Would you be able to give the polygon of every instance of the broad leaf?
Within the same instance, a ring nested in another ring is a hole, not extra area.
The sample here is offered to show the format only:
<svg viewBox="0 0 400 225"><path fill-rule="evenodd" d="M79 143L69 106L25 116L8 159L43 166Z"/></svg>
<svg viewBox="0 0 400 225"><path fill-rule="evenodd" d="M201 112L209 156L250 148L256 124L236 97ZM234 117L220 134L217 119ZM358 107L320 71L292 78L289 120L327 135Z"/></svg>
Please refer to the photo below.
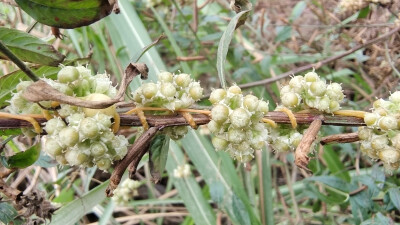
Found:
<svg viewBox="0 0 400 225"><path fill-rule="evenodd" d="M18 216L18 214L16 210L10 204L5 202L1 202L0 205L0 221L5 224L7 224L13 220L14 218L14 217Z"/></svg>
<svg viewBox="0 0 400 225"><path fill-rule="evenodd" d="M19 31L19 30L2 27L0 27L0 39L4 45L5 45L19 58L23 61L25 61L43 65L48 65L57 66L64 60L65 56L60 53L51 45L45 42L40 39L25 32ZM7 59L7 57L2 53L0 53L0 58Z"/></svg>
<svg viewBox="0 0 400 225"><path fill-rule="evenodd" d="M349 183L351 179L349 174L345 167L339 158L336 152L331 149L333 148L327 147L329 148L325 148L322 155L327 164L328 169L332 172L331 173L340 178L341 178Z"/></svg>
<svg viewBox="0 0 400 225"><path fill-rule="evenodd" d="M29 15L39 22L53 27L64 28L74 28L91 24L110 14L113 8L114 1L96 0L84 0L80 1L72 0L58 0L54 1L42 0L16 0L16 3Z"/></svg>
<svg viewBox="0 0 400 225"><path fill-rule="evenodd" d="M9 103L5 102L11 98L11 94L15 89L18 83L22 80L28 80L28 79L24 72L23 72L19 70L14 72L0 77L0 108L3 107ZM32 69L33 72L40 77L53 78L55 78L58 72L61 68L58 67L42 66L43 67L33 68Z"/></svg>
<svg viewBox="0 0 400 225"><path fill-rule="evenodd" d="M400 210L400 191L398 187L394 187L396 188L390 188L388 191L390 199L390 200L397 209Z"/></svg>
<svg viewBox="0 0 400 225"><path fill-rule="evenodd" d="M160 180L166 164L168 154L170 138L168 136L161 134L155 136L151 142L149 153L150 155L150 171L153 178L156 183Z"/></svg>
<svg viewBox="0 0 400 225"><path fill-rule="evenodd" d="M31 165L36 162L36 161L39 157L40 153L40 144L36 144L31 147L25 151L21 152L7 158L8 157L1 156L1 162L5 167L10 168L25 168Z"/></svg>

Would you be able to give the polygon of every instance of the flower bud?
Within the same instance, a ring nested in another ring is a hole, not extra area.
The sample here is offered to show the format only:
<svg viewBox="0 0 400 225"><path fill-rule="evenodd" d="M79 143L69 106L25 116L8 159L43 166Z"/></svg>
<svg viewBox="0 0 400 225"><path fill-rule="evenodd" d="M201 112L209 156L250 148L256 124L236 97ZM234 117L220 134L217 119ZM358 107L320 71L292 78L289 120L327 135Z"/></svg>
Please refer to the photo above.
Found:
<svg viewBox="0 0 400 225"><path fill-rule="evenodd" d="M379 127L383 130L392 130L397 129L397 121L395 117L391 116L383 116L379 121Z"/></svg>
<svg viewBox="0 0 400 225"><path fill-rule="evenodd" d="M199 86L194 86L189 89L189 94L191 98L196 101L203 97L203 88L202 88Z"/></svg>
<svg viewBox="0 0 400 225"><path fill-rule="evenodd" d="M88 155L85 154L78 150L68 150L65 155L65 159L67 160L69 165L81 165L85 163L89 158Z"/></svg>
<svg viewBox="0 0 400 225"><path fill-rule="evenodd" d="M397 92L392 93L390 97L389 96L389 100L393 103L400 103L400 91L395 91Z"/></svg>
<svg viewBox="0 0 400 225"><path fill-rule="evenodd" d="M378 136L375 136L371 141L371 147L375 150L379 150L384 148L387 147L388 143L388 140L386 136L382 135Z"/></svg>
<svg viewBox="0 0 400 225"><path fill-rule="evenodd" d="M99 169L104 170L108 170L111 166L111 160L107 158L102 158L96 161L96 165L97 165Z"/></svg>
<svg viewBox="0 0 400 225"><path fill-rule="evenodd" d="M92 156L96 157L100 157L104 155L107 151L107 148L103 142L94 142L90 147L90 151Z"/></svg>
<svg viewBox="0 0 400 225"><path fill-rule="evenodd" d="M304 78L306 82L314 82L319 80L319 77L317 73L313 71L314 72L309 72L305 74Z"/></svg>
<svg viewBox="0 0 400 225"><path fill-rule="evenodd" d="M372 129L365 127L359 127L358 130L358 135L361 141L362 140L368 140L373 134L373 133Z"/></svg>
<svg viewBox="0 0 400 225"><path fill-rule="evenodd" d="M182 73L183 74L180 74L176 76L175 77L175 81L176 85L177 85L184 88L189 86L191 80L190 75Z"/></svg>
<svg viewBox="0 0 400 225"><path fill-rule="evenodd" d="M161 86L160 90L162 94L166 97L174 97L176 93L176 89L174 85L171 83L162 83Z"/></svg>
<svg viewBox="0 0 400 225"><path fill-rule="evenodd" d="M86 116L88 117L92 117L96 115L98 113L102 113L109 116L114 116L116 112L116 108L115 105L112 105L112 106L102 109L98 109L84 108L83 110ZM98 93L94 93L85 97L85 100L90 101L103 101L110 100L112 99L108 96L103 94Z"/></svg>
<svg viewBox="0 0 400 225"><path fill-rule="evenodd" d="M97 122L92 118L88 117L82 120L80 124L79 130L85 138L93 139L97 137L99 133L99 127L97 126Z"/></svg>
<svg viewBox="0 0 400 225"><path fill-rule="evenodd" d="M300 102L300 98L299 97L296 93L291 92L284 94L281 98L282 104L287 107L294 107L298 106Z"/></svg>
<svg viewBox="0 0 400 225"><path fill-rule="evenodd" d="M160 82L161 81L164 82L169 83L173 81L173 74L169 72L162 72L158 74L158 78Z"/></svg>
<svg viewBox="0 0 400 225"><path fill-rule="evenodd" d="M55 157L62 154L62 151L63 149L60 145L54 138L48 137L47 137L44 148L44 151L49 154L53 157Z"/></svg>
<svg viewBox="0 0 400 225"><path fill-rule="evenodd" d="M216 89L214 90L213 90L211 94L209 99L212 104L215 104L219 102L224 99L227 93L226 92L224 89Z"/></svg>
<svg viewBox="0 0 400 225"><path fill-rule="evenodd" d="M62 129L59 134L61 144L65 146L69 146L69 147L73 146L78 143L79 139L79 135L77 131L74 128L70 127L66 127Z"/></svg>
<svg viewBox="0 0 400 225"><path fill-rule="evenodd" d="M66 66L59 71L57 75L58 81L61 83L68 83L77 80L79 77L79 72L75 67L71 66Z"/></svg>
<svg viewBox="0 0 400 225"><path fill-rule="evenodd" d="M310 87L310 91L316 96L323 96L325 94L326 90L326 85L325 81L320 81L322 80L311 83Z"/></svg>
<svg viewBox="0 0 400 225"><path fill-rule="evenodd" d="M143 83L142 90L143 95L146 99L150 99L155 96L158 90L157 85L153 83L145 83L144 85Z"/></svg>
<svg viewBox="0 0 400 225"><path fill-rule="evenodd" d="M258 106L259 102L258 98L256 96L252 95L247 95L244 97L243 104L248 110L252 112L256 110Z"/></svg>
<svg viewBox="0 0 400 225"><path fill-rule="evenodd" d="M268 113L269 109L268 104L268 102L261 100L260 99L257 109L257 111L263 113L264 115Z"/></svg>
<svg viewBox="0 0 400 225"><path fill-rule="evenodd" d="M250 122L250 116L248 112L245 109L241 108L237 108L231 113L229 117L232 125L235 127L240 128L248 126Z"/></svg>
<svg viewBox="0 0 400 225"><path fill-rule="evenodd" d="M66 125L60 118L53 118L46 122L45 129L46 131L49 135L56 134L63 128L67 126Z"/></svg>
<svg viewBox="0 0 400 225"><path fill-rule="evenodd" d="M367 126L373 126L376 122L378 119L378 115L374 113L365 113L364 118L364 122L365 122Z"/></svg>
<svg viewBox="0 0 400 225"><path fill-rule="evenodd" d="M212 120L213 120L219 124L223 123L224 122L228 119L229 113L229 109L225 105L219 104L215 106L214 106L211 111Z"/></svg>
<svg viewBox="0 0 400 225"><path fill-rule="evenodd" d="M229 129L228 134L228 140L231 142L236 144L240 143L246 139L246 135L244 131L240 129Z"/></svg>
<svg viewBox="0 0 400 225"><path fill-rule="evenodd" d="M226 148L228 145L228 141L227 141L224 139L216 137L214 137L212 138L212 142L213 146L217 149L215 150L222 150L226 149Z"/></svg>
<svg viewBox="0 0 400 225"><path fill-rule="evenodd" d="M378 153L379 157L383 162L388 163L394 163L399 161L400 157L400 153L399 151L392 148L388 148L384 150L383 150Z"/></svg>
<svg viewBox="0 0 400 225"><path fill-rule="evenodd" d="M16 87L17 92L21 92L25 90L25 89L34 82L30 81L21 81Z"/></svg>
<svg viewBox="0 0 400 225"><path fill-rule="evenodd" d="M233 94L241 94L242 93L240 87L239 87L235 85L230 87L229 86L228 92L232 93Z"/></svg>

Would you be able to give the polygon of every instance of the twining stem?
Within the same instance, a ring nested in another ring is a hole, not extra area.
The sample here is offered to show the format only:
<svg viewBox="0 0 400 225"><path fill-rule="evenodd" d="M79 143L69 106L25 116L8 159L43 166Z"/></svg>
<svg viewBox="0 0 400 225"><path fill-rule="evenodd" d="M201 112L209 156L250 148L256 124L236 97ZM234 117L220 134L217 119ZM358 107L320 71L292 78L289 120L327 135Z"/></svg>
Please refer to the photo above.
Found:
<svg viewBox="0 0 400 225"><path fill-rule="evenodd" d="M114 119L114 124L112 125L112 129L113 133L117 133L119 131L120 127L120 117L118 113L115 113L113 117Z"/></svg>
<svg viewBox="0 0 400 225"><path fill-rule="evenodd" d="M348 110L339 110L332 113L335 115L350 116L360 118L364 118L366 112L362 111Z"/></svg>
<svg viewBox="0 0 400 225"><path fill-rule="evenodd" d="M262 118L262 122L269 124L272 128L277 128L277 123L274 123L276 122L270 119Z"/></svg>
<svg viewBox="0 0 400 225"><path fill-rule="evenodd" d="M35 81L35 82L39 80L39 79L28 66L27 67L23 61L22 61L4 45L2 41L0 41L0 51L5 55L21 69L31 80Z"/></svg>
<svg viewBox="0 0 400 225"><path fill-rule="evenodd" d="M36 133L39 134L41 133L41 128L39 124L33 117L21 115L17 115L8 113L0 112L0 118L10 118L14 119L23 120L27 121L32 124Z"/></svg>
<svg viewBox="0 0 400 225"><path fill-rule="evenodd" d="M296 129L297 127L297 123L296 118L291 110L285 107L280 107L276 109L276 111L280 111L286 113L289 119L293 129Z"/></svg>

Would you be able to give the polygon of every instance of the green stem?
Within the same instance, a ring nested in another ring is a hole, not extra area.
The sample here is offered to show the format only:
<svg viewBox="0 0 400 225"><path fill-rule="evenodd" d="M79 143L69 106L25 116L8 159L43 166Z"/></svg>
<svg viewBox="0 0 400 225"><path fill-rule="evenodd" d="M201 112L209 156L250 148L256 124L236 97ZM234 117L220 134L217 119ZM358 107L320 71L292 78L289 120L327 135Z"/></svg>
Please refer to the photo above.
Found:
<svg viewBox="0 0 400 225"><path fill-rule="evenodd" d="M4 45L2 41L0 41L0 51L3 53L13 62L32 80L36 82L37 81L40 79L34 74L32 70L28 69L30 68L26 66L24 62L23 62L15 55Z"/></svg>

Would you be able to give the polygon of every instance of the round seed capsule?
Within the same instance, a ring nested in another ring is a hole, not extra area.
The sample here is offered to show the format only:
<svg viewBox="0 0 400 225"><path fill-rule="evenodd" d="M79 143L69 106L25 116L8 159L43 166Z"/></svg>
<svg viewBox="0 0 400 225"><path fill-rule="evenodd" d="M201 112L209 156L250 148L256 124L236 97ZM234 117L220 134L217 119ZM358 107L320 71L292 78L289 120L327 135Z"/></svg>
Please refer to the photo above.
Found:
<svg viewBox="0 0 400 225"><path fill-rule="evenodd" d="M226 92L224 89L216 89L214 90L213 90L211 94L209 99L212 104L215 104L219 102L224 99L227 93Z"/></svg>
<svg viewBox="0 0 400 225"><path fill-rule="evenodd" d="M229 143L224 139L216 137L214 137L212 138L212 142L213 146L217 149L215 150L223 150L227 148L225 147L227 147Z"/></svg>
<svg viewBox="0 0 400 225"><path fill-rule="evenodd" d="M263 113L263 114L267 114L269 110L268 103L268 102L261 100L260 99L257 109L257 111Z"/></svg>
<svg viewBox="0 0 400 225"><path fill-rule="evenodd" d="M171 83L162 83L161 86L160 90L162 94L166 97L174 97L176 93L176 89L174 85Z"/></svg>
<svg viewBox="0 0 400 225"><path fill-rule="evenodd" d="M207 125L207 126L211 133L216 134L218 134L221 128L221 125L219 124L213 120L211 120Z"/></svg>
<svg viewBox="0 0 400 225"><path fill-rule="evenodd" d="M97 165L99 169L104 170L106 170L110 168L111 164L111 160L107 158L103 158L99 159L97 162L96 160L96 165Z"/></svg>
<svg viewBox="0 0 400 225"><path fill-rule="evenodd" d="M384 162L387 163L394 163L399 161L400 157L400 152L392 148L388 148L384 150L383 150L378 153L379 158Z"/></svg>
<svg viewBox="0 0 400 225"><path fill-rule="evenodd" d="M143 83L142 90L143 95L146 99L150 99L155 96L158 90L157 85L153 83L145 83L144 85Z"/></svg>
<svg viewBox="0 0 400 225"><path fill-rule="evenodd" d="M231 113L229 117L232 125L235 127L240 128L248 126L250 122L250 116L248 112L245 109L241 108L237 108Z"/></svg>
<svg viewBox="0 0 400 225"><path fill-rule="evenodd" d="M229 142L235 143L236 144L240 143L246 139L246 134L243 130L239 129L229 129L228 134L228 138Z"/></svg>
<svg viewBox="0 0 400 225"><path fill-rule="evenodd" d="M310 91L316 96L323 96L325 94L326 90L326 83L323 81L315 81L317 82L313 82L310 86Z"/></svg>
<svg viewBox="0 0 400 225"><path fill-rule="evenodd" d="M97 126L97 122L92 118L88 117L86 118L85 118L81 121L79 129L82 134L86 138L93 139L97 137L99 133L99 127Z"/></svg>
<svg viewBox="0 0 400 225"><path fill-rule="evenodd" d="M383 130L392 130L397 129L397 121L395 117L391 116L383 116L379 121L379 127Z"/></svg>
<svg viewBox="0 0 400 225"><path fill-rule="evenodd" d="M79 77L79 72L75 67L71 66L67 66L63 68L58 72L58 73L57 77L59 82L64 83L68 83L77 80Z"/></svg>
<svg viewBox="0 0 400 225"><path fill-rule="evenodd" d="M375 150L379 150L384 148L387 147L388 143L388 140L386 136L380 135L382 136L377 136L373 137L372 141L371 142L371 147Z"/></svg>
<svg viewBox="0 0 400 225"><path fill-rule="evenodd" d="M96 157L100 157L104 155L107 151L107 148L104 143L100 142L94 142L90 147L90 151L92 156Z"/></svg>
<svg viewBox="0 0 400 225"><path fill-rule="evenodd" d="M233 94L241 94L242 93L240 87L239 87L235 85L230 87L229 86L228 92L232 93Z"/></svg>
<svg viewBox="0 0 400 225"><path fill-rule="evenodd" d="M69 165L81 165L87 161L89 157L85 154L77 150L68 150L65 155L65 159L67 160Z"/></svg>
<svg viewBox="0 0 400 225"><path fill-rule="evenodd" d="M378 118L378 115L374 113L365 113L364 118L364 122L365 122L367 126L373 126L376 122Z"/></svg>
<svg viewBox="0 0 400 225"><path fill-rule="evenodd" d="M259 102L258 98L256 96L252 95L246 95L244 98L243 103L246 108L250 111L252 112L256 110L258 106Z"/></svg>
<svg viewBox="0 0 400 225"><path fill-rule="evenodd" d="M281 97L282 104L287 107L293 107L297 106L300 102L299 96L296 93L290 92L285 94Z"/></svg>
<svg viewBox="0 0 400 225"><path fill-rule="evenodd" d="M194 86L189 89L189 93L190 97L194 99L196 101L203 97L203 88L202 88L199 86Z"/></svg>
<svg viewBox="0 0 400 225"><path fill-rule="evenodd" d="M53 157L55 157L62 154L62 152L63 148L60 145L54 138L48 137L47 136L46 142L44 147L44 151L49 154Z"/></svg>
<svg viewBox="0 0 400 225"><path fill-rule="evenodd" d="M400 133L397 133L393 138L392 136L391 140L393 147L394 147L398 150L400 150Z"/></svg>
<svg viewBox="0 0 400 225"><path fill-rule="evenodd" d="M116 109L115 105L112 105L112 106L102 109L98 109L84 108L83 110L86 116L88 117L92 117L96 115L98 113L102 113L109 116L114 116L116 112ZM85 100L90 101L103 101L110 100L112 99L108 96L103 94L95 93L94 93L85 97Z"/></svg>
<svg viewBox="0 0 400 225"><path fill-rule="evenodd" d="M358 135L361 141L362 140L368 140L373 134L373 133L372 129L365 127L359 127L358 130Z"/></svg>
<svg viewBox="0 0 400 225"><path fill-rule="evenodd" d="M173 80L173 74L169 72L162 72L158 74L158 79L163 82L172 82Z"/></svg>
<svg viewBox="0 0 400 225"><path fill-rule="evenodd" d="M229 113L229 109L225 105L219 104L215 106L214 106L211 111L212 121L213 119L216 123L220 124L224 122L228 119Z"/></svg>
<svg viewBox="0 0 400 225"><path fill-rule="evenodd" d="M188 87L190 83L191 79L189 74L182 73L182 74L177 75L175 78L175 82L178 86L183 87Z"/></svg>
<svg viewBox="0 0 400 225"><path fill-rule="evenodd" d="M305 74L304 78L306 81L307 82L314 82L319 80L319 77L317 73L313 72L309 72Z"/></svg>
<svg viewBox="0 0 400 225"><path fill-rule="evenodd" d="M50 135L57 133L63 128L67 126L66 125L60 118L53 118L46 122L45 128L46 132Z"/></svg>
<svg viewBox="0 0 400 225"><path fill-rule="evenodd" d="M69 146L69 147L73 146L78 143L79 139L79 135L77 131L71 127L66 127L62 129L59 134L61 144L65 146Z"/></svg>

